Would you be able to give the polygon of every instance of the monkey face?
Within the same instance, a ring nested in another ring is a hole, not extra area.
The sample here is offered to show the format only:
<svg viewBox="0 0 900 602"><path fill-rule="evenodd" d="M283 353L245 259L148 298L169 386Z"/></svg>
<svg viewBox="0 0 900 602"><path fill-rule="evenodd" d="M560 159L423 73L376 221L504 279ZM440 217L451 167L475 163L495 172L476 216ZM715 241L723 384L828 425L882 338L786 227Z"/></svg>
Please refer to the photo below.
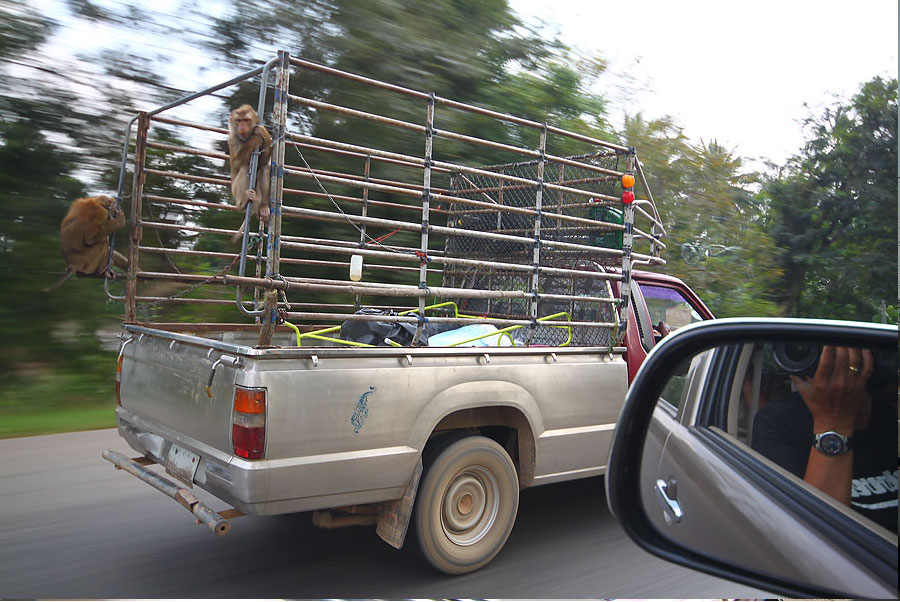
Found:
<svg viewBox="0 0 900 602"><path fill-rule="evenodd" d="M258 116L250 105L246 104L232 111L230 118L230 129L232 133L237 135L239 139L246 140L252 133L254 128L258 122Z"/></svg>
<svg viewBox="0 0 900 602"><path fill-rule="evenodd" d="M250 117L244 114L236 117L235 122L237 133L241 138L246 138L250 133L252 129L253 125Z"/></svg>

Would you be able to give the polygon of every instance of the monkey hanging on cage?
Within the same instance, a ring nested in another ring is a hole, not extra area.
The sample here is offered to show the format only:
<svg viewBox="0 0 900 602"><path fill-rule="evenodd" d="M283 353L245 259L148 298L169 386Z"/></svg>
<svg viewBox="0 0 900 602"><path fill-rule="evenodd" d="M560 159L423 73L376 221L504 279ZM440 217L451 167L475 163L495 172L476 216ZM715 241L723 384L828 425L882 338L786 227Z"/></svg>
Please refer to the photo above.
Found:
<svg viewBox="0 0 900 602"><path fill-rule="evenodd" d="M102 195L76 199L71 205L60 226L60 250L66 266L66 272L60 280L43 291L48 292L55 290L75 274L90 276L106 276L110 250L109 235L125 225L126 219L124 211L114 209L115 199L109 196ZM113 264L123 269L128 269L128 259L113 249Z"/></svg>
<svg viewBox="0 0 900 602"><path fill-rule="evenodd" d="M248 202L252 202L252 214L257 215L263 223L267 223L269 218L270 160L272 139L265 127L260 124L257 112L250 105L245 104L232 111L228 121L229 126L228 143L232 193L236 208L243 213ZM257 148L261 149L258 162L254 189L250 189L250 162L252 153ZM235 242L241 238L247 225L246 218L231 241Z"/></svg>

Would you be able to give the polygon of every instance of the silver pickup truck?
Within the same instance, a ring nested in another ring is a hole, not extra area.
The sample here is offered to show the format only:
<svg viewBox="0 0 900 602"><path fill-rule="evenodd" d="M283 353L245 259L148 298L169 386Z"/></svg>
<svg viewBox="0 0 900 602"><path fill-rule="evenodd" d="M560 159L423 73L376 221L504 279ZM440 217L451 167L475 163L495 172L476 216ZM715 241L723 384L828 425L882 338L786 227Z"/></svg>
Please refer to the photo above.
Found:
<svg viewBox="0 0 900 602"><path fill-rule="evenodd" d="M519 489L603 474L608 448L630 377L655 341L637 337L623 348L550 347L382 348L306 348L258 349L238 331L200 337L126 324L118 374L119 405L116 411L119 432L132 448L190 487L196 484L248 516L319 510L313 517L322 527L377 523L380 536L399 549L412 516L423 555L440 570L457 574L481 567L499 551L514 525ZM696 319L712 317L703 304L677 279L636 271L629 331L637 333L636 319L652 334L653 308L676 307ZM228 529L227 522L191 499L199 516L220 533Z"/></svg>
<svg viewBox="0 0 900 602"><path fill-rule="evenodd" d="M227 533L231 517L311 511L318 526L376 525L378 536L399 549L411 523L424 558L442 572L465 573L485 565L500 551L514 525L520 489L603 474L614 426L629 383L648 350L671 329L713 316L692 291L676 278L632 269L635 262L660 266L663 230L634 149L294 59L282 52L275 60L206 93L261 75L259 114L264 115L269 70L278 71L272 117L271 219L252 241L245 227L240 254L222 253L221 239L236 232L222 227L224 205L200 200L209 186L228 187L228 178L176 173L165 167L165 153L226 157L211 151L153 141L149 127L175 126L224 133L222 129L160 115L202 94L138 115L131 196L130 265L121 297L112 293L117 277L106 280L109 297L125 301L125 322L117 369L118 431L138 457L107 450L103 457L177 500L217 534ZM527 160L481 166L437 160L441 139L510 151L516 147L434 128L435 109L446 107L539 132L539 149L519 149ZM289 102L425 134L425 158L288 131ZM291 67L424 102L424 127L288 93ZM198 312L229 305L251 324L152 322L175 303L194 304ZM183 257L232 263L216 274L144 269L164 254L171 267ZM360 172L345 173L310 165L330 152L358 161ZM192 234L168 247L144 243L148 229ZM561 157L546 152L557 137L586 151ZM191 492L201 487L233 508L215 511ZM398 231L420 237L416 244L386 241ZM285 163L286 148L300 152L301 165ZM399 165L425 179L397 180ZM189 285L186 291L159 297L175 283ZM467 327L488 328L487 333L460 335ZM378 333L364 340L352 334L360 329ZM123 146L123 181L131 138ZM635 198L636 177L648 198ZM283 203L289 194L300 198L292 207ZM215 292L225 289L237 298L230 301ZM412 210L418 221L397 219ZM349 278L335 276L350 265ZM246 274L256 261L256 276Z"/></svg>

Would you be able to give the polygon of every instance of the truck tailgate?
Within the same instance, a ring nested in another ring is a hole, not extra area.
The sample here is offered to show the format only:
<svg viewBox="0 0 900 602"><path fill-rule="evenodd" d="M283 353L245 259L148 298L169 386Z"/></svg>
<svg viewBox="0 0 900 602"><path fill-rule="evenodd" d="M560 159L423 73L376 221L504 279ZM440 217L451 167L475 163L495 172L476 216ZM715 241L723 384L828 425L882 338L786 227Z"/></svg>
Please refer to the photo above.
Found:
<svg viewBox="0 0 900 602"><path fill-rule="evenodd" d="M149 423L158 425L230 455L232 448L231 444L233 389L237 369L234 362L238 358L210 348L152 336L135 335L123 350L121 381L121 404L124 409ZM208 392L206 387L214 365L216 365L213 380Z"/></svg>

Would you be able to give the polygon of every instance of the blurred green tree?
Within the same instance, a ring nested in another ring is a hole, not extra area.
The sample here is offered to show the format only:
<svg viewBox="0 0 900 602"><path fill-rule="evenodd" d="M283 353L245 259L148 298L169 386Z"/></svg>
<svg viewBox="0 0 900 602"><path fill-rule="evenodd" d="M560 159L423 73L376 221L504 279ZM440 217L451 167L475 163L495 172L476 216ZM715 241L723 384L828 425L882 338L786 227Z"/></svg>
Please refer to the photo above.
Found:
<svg viewBox="0 0 900 602"><path fill-rule="evenodd" d="M896 244L897 240L897 80L877 77L863 85L851 99L828 109L822 115L807 119L810 137L802 151L791 160L778 176L765 181L764 191L772 210L771 232L780 251L779 260L784 273L776 298L783 314L797 316L870 320L880 315L882 304L892 306L897 280Z"/></svg>
<svg viewBox="0 0 900 602"><path fill-rule="evenodd" d="M665 271L686 280L718 317L750 315L773 315L778 312L771 293L780 272L774 260L776 253L773 239L766 233L767 207L752 191L759 175L744 171L742 159L714 141L696 146L690 144L677 124L669 116L647 121L638 113L633 117L626 117L622 137L628 144L636 147L668 233Z"/></svg>

